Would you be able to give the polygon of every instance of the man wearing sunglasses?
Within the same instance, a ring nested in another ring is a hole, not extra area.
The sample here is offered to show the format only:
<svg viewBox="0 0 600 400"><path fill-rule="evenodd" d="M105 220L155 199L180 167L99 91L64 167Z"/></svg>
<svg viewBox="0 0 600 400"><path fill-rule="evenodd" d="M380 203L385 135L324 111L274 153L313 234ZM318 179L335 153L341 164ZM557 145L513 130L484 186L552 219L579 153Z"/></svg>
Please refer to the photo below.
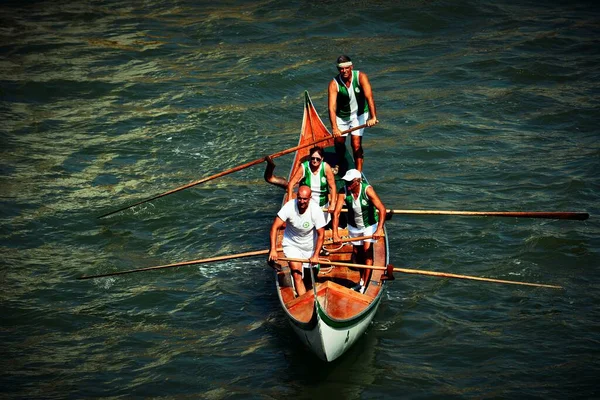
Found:
<svg viewBox="0 0 600 400"><path fill-rule="evenodd" d="M345 141L347 134L342 136L340 132L365 124L370 127L378 123L376 115L376 109L370 82L366 74L357 70L353 70L353 64L349 56L343 55L336 60L336 64L339 74L330 83L328 89L328 101L329 117L335 141L336 153L338 157L339 166L343 168L341 173L345 172L344 164L345 156ZM362 171L363 165L363 158L362 137L364 128L351 132L351 143L355 165L358 171Z"/></svg>
<svg viewBox="0 0 600 400"><path fill-rule="evenodd" d="M296 198L285 203L276 216L270 231L270 246L269 261L277 261L278 255L276 247L278 230L285 226L282 244L285 256L289 258L296 258L309 259L309 263L289 262L292 273L295 288L298 296L304 294L311 281L309 275L305 282L303 268L308 268L312 265L317 265L319 261L319 254L323 244L325 221L322 210L315 202L311 201L311 188L302 184L298 189Z"/></svg>
<svg viewBox="0 0 600 400"><path fill-rule="evenodd" d="M335 210L333 214L332 233L334 243L340 243L340 238L338 232L340 212L345 204L347 208L348 233L350 237L371 236L374 238L351 242L353 246L353 256L355 262L373 266L373 243L384 235L384 222L386 218L386 208L371 185L362 182L362 174L356 169L349 169L342 178L345 182L345 188L339 192ZM369 281L372 270L362 268L360 284L354 289L363 293Z"/></svg>
<svg viewBox="0 0 600 400"><path fill-rule="evenodd" d="M311 189L313 201L323 209L327 209L323 216L328 224L335 207L335 202L337 195L335 179L334 174L330 166L324 159L324 151L320 146L314 146L309 152L309 159L301 164L289 181L287 187L287 192L288 198L291 198L293 189L296 184L305 185L309 186Z"/></svg>

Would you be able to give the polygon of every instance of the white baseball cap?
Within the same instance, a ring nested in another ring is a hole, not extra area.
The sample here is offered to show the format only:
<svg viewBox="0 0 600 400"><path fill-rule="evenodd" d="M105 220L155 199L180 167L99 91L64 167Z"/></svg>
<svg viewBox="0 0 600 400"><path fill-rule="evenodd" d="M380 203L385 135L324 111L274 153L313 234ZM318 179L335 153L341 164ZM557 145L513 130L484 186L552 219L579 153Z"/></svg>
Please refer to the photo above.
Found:
<svg viewBox="0 0 600 400"><path fill-rule="evenodd" d="M346 172L346 174L341 178L344 180L349 181L353 181L353 180L358 178L362 178L361 174L358 170L354 169L351 169Z"/></svg>

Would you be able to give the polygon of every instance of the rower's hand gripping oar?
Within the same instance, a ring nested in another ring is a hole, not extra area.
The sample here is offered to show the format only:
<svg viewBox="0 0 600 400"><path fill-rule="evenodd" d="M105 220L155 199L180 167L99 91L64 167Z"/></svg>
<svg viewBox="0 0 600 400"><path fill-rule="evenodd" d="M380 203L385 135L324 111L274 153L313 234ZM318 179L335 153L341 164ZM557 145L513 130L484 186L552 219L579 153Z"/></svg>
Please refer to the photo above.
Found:
<svg viewBox="0 0 600 400"><path fill-rule="evenodd" d="M324 255L329 255L329 251L335 252L345 245L345 244L349 242L360 241L370 239L378 240L382 237L374 237L374 235L367 235L369 236L347 237L341 238L336 242L333 241L333 238L329 238L326 242L323 243L322 251L324 251L327 253ZM287 260L284 258L279 258L276 260L268 259L267 262L269 266L278 271L281 271L281 265L276 262L282 260ZM336 250L329 250L325 248L325 245L332 244L340 244L341 242L342 246ZM323 253L320 254L323 256Z"/></svg>
<svg viewBox="0 0 600 400"><path fill-rule="evenodd" d="M121 208L117 210L106 213L97 217L100 219L119 212L145 203L183 190L238 171L266 161L268 156L273 159L316 144L325 141L334 139L334 136L324 138L302 145L297 146L266 156L257 159L219 173L201 179L160 194ZM342 134L346 134L359 129L366 128L368 124L365 124L343 131Z"/></svg>

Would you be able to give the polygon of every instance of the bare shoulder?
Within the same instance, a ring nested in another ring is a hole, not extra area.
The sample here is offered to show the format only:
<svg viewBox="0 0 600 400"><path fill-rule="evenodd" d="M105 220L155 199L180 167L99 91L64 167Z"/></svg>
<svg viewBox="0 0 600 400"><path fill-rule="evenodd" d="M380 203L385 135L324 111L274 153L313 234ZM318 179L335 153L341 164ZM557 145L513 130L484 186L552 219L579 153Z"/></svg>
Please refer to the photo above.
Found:
<svg viewBox="0 0 600 400"><path fill-rule="evenodd" d="M337 84L335 80L336 79L332 79L329 84L328 89L329 87L329 91L337 91Z"/></svg>
<svg viewBox="0 0 600 400"><path fill-rule="evenodd" d="M377 194L375 190L372 185L369 185L366 189L365 191L367 195L367 196L377 198Z"/></svg>
<svg viewBox="0 0 600 400"><path fill-rule="evenodd" d="M361 71L360 70L359 77L359 82L363 83L364 82L369 82L368 76L365 72Z"/></svg>

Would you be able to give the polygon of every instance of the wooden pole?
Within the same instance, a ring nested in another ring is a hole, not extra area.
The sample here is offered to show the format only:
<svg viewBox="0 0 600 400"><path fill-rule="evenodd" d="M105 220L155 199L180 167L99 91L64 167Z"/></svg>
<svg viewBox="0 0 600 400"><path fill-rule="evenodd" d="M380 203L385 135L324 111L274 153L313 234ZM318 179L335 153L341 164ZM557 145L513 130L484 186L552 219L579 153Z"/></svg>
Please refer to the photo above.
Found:
<svg viewBox="0 0 600 400"><path fill-rule="evenodd" d="M589 218L589 214L585 212L514 212L510 211L506 212L490 211L454 211L432 210L387 210L387 213L394 214L419 215L447 215L470 216L503 217L526 218L566 219L571 220L585 220Z"/></svg>
<svg viewBox="0 0 600 400"><path fill-rule="evenodd" d="M113 276L148 271L171 268L183 266L207 263L232 259L238 258L249 257L268 254L270 250L260 250L258 251L254 251L229 255L219 256L210 258L188 261L164 265L135 269L102 274L83 276L79 277L80 280L90 279Z"/></svg>
<svg viewBox="0 0 600 400"><path fill-rule="evenodd" d="M415 215L443 215L466 216L493 217L533 218L557 219L574 220L585 220L589 218L589 213L585 212L523 212L507 211L503 212L499 211L462 211L440 210L410 210L388 209L386 211L388 219L394 214ZM343 212L348 212L345 208L340 211Z"/></svg>
<svg viewBox="0 0 600 400"><path fill-rule="evenodd" d="M257 159L238 166L187 184L179 187L135 203L110 212L101 215L97 217L98 219L103 218L145 203L183 190L218 178L266 161L267 157L276 158L316 144L324 141L333 139L333 135L332 137L323 138L312 142L297 146L266 156ZM368 125L365 124L352 128L342 132L344 134L367 127Z"/></svg>
<svg viewBox="0 0 600 400"><path fill-rule="evenodd" d="M76 279L82 280L120 275L141 272L178 267L192 265L221 261L232 259L257 256L262 255L269 255L270 249L260 250L234 254L232 255L226 255L209 258L187 261L164 265L141 268L116 272L94 275L82 276ZM347 242L359 240L371 239L373 236L360 236L362 237L340 239L340 242ZM328 244L332 243L331 239L327 243ZM283 249L279 248L276 250L280 251Z"/></svg>
<svg viewBox="0 0 600 400"><path fill-rule="evenodd" d="M487 278L465 275L461 275L449 273L423 270L400 268L395 268L394 266L393 271L402 273L423 275L441 277L460 279L473 280L488 282L520 285L558 289L562 289L562 286L543 284L496 279L491 278ZM370 266L362 264L335 262L324 260L319 260L320 264L336 266L342 266L356 268L379 270L387 270L387 267L377 266ZM308 259L286 258L280 258L281 261L303 262L304 263L309 261Z"/></svg>

